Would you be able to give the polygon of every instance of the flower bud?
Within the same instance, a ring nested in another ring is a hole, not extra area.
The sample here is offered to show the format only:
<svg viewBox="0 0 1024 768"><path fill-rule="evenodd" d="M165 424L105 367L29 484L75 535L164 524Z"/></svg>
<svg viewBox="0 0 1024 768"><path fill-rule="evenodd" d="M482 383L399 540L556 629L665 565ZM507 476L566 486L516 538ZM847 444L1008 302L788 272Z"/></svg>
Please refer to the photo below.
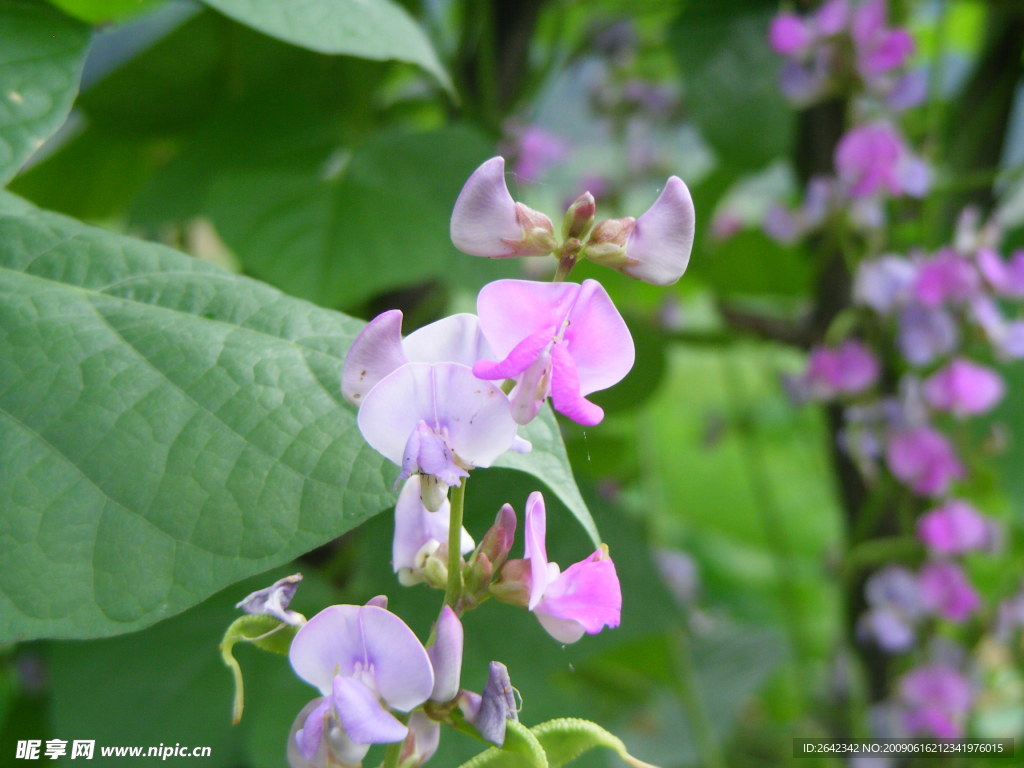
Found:
<svg viewBox="0 0 1024 768"><path fill-rule="evenodd" d="M464 638L463 628L459 619L450 606L444 605L436 624L434 643L426 650L434 671L434 684L430 700L439 703L445 703L455 699L459 692Z"/></svg>
<svg viewBox="0 0 1024 768"><path fill-rule="evenodd" d="M524 559L514 559L506 562L499 572L499 577L491 586L491 593L498 601L521 607L527 607L529 603L530 589L532 583L531 570L529 561Z"/></svg>
<svg viewBox="0 0 1024 768"><path fill-rule="evenodd" d="M517 523L514 510L510 504L506 504L499 510L494 523L484 536L478 549L478 553L486 556L494 570L500 570L506 559L514 541L514 537Z"/></svg>
<svg viewBox="0 0 1024 768"><path fill-rule="evenodd" d="M252 593L234 606L248 614L262 614L271 616L286 624L294 626L302 626L305 622L305 618L299 613L287 609L303 577L299 573L280 579L271 586Z"/></svg>
<svg viewBox="0 0 1024 768"><path fill-rule="evenodd" d="M564 217L562 230L563 238L582 238L590 229L593 225L596 211L596 205L593 195L588 191L582 194L569 206Z"/></svg>
<svg viewBox="0 0 1024 768"><path fill-rule="evenodd" d="M604 220L596 225L583 251L583 257L599 264L620 270L624 267L626 260L626 243L637 222L631 217L624 218Z"/></svg>
<svg viewBox="0 0 1024 768"><path fill-rule="evenodd" d="M489 675L482 696L470 691L463 691L459 698L459 707L466 720L473 725L484 739L499 746L504 743L507 719L518 720L518 708L507 668L501 662L490 662Z"/></svg>

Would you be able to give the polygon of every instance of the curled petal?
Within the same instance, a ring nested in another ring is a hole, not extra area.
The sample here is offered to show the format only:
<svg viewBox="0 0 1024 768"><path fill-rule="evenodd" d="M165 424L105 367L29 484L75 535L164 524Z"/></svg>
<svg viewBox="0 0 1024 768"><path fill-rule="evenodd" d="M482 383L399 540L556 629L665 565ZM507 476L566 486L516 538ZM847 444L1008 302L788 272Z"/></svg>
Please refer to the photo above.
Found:
<svg viewBox="0 0 1024 768"><path fill-rule="evenodd" d="M549 571L546 552L546 511L543 497L540 492L532 492L528 498L525 511L524 538L525 557L530 564L530 587L528 609L533 610L540 601L547 586Z"/></svg>
<svg viewBox="0 0 1024 768"><path fill-rule="evenodd" d="M402 459L402 472L397 481L403 480L417 473L422 473L436 478L446 486L460 485L460 478L468 477L468 473L456 463L451 450L445 440L428 426L425 421L419 421L407 440Z"/></svg>
<svg viewBox="0 0 1024 768"><path fill-rule="evenodd" d="M461 251L470 255L493 258L516 256L517 252L513 244L523 239L523 229L518 220L515 203L508 190L504 177L505 160L499 156L490 159L477 168L467 181L455 203L450 224L450 233L453 244Z"/></svg>
<svg viewBox="0 0 1024 768"><path fill-rule="evenodd" d="M375 693L363 683L353 678L339 675L334 678L333 693L334 706L341 726L352 741L359 745L392 743L403 740L407 733L407 728L382 706Z"/></svg>
<svg viewBox="0 0 1024 768"><path fill-rule="evenodd" d="M543 598L534 611L542 625L549 633L562 642L571 643L579 639L584 632L591 634L599 633L605 626L613 628L619 625L622 599L620 586L614 565L604 550L599 549L588 558L571 566L548 585Z"/></svg>
<svg viewBox="0 0 1024 768"><path fill-rule="evenodd" d="M686 270L693 244L695 227L695 211L690 193L685 183L676 176L671 176L653 205L637 219L626 243L626 259L620 271L628 275L654 285L664 286L674 284Z"/></svg>
<svg viewBox="0 0 1024 768"><path fill-rule="evenodd" d="M564 345L556 344L552 350L552 402L556 410L581 425L590 426L600 423L604 415L603 409L581 396L579 379L574 361Z"/></svg>
<svg viewBox="0 0 1024 768"><path fill-rule="evenodd" d="M324 743L323 737L331 711L331 702L329 698L318 698L306 705L296 720L297 725L301 720L301 726L294 735L295 742L303 756L308 760L312 760Z"/></svg>
<svg viewBox="0 0 1024 768"><path fill-rule="evenodd" d="M403 316L400 310L390 310L379 315L368 323L354 341L346 356L342 371L341 382L342 395L350 403L359 406L366 395L380 380L408 361L402 346L401 329Z"/></svg>

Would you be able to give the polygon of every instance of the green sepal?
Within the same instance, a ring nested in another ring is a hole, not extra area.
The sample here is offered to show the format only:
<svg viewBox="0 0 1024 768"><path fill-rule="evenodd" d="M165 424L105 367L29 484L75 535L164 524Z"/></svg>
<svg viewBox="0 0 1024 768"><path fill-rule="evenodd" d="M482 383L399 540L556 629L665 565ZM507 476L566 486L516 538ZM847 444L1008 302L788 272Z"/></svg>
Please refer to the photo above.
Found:
<svg viewBox="0 0 1024 768"><path fill-rule="evenodd" d="M459 768L547 768L551 767L544 749L532 731L518 721L508 720L506 724L506 734L504 743L500 748L492 747L464 763Z"/></svg>
<svg viewBox="0 0 1024 768"><path fill-rule="evenodd" d="M240 666L233 655L233 647L238 642L250 643L263 650L283 655L287 654L298 627L286 624L268 615L246 615L238 618L229 626L220 644L222 659L232 672L235 691L232 710L233 724L237 724L241 720L244 704L244 691L243 678Z"/></svg>

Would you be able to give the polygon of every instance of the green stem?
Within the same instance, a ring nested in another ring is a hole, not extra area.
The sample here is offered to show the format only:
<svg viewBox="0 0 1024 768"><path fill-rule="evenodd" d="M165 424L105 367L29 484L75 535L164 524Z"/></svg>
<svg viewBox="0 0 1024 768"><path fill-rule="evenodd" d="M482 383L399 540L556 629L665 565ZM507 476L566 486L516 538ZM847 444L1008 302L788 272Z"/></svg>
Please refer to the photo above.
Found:
<svg viewBox="0 0 1024 768"><path fill-rule="evenodd" d="M690 646L689 630L684 629L676 633L674 646L675 654L676 675L679 695L688 720L692 727L697 749L701 759L701 765L705 768L724 768L725 765L707 713L695 685L695 666Z"/></svg>
<svg viewBox="0 0 1024 768"><path fill-rule="evenodd" d="M400 741L388 745L385 753L385 757L380 768L398 768L401 752L404 742Z"/></svg>
<svg viewBox="0 0 1024 768"><path fill-rule="evenodd" d="M450 503L450 510L448 546L448 562L447 566L448 574L445 596L445 603L458 612L457 606L461 599L463 590L462 561L460 549L461 545L461 533L463 525L463 518L465 491L468 478L462 478L460 485L453 488Z"/></svg>
<svg viewBox="0 0 1024 768"><path fill-rule="evenodd" d="M562 256L559 260L558 266L555 274L553 278L553 282L564 282L577 262L576 258L572 256Z"/></svg>

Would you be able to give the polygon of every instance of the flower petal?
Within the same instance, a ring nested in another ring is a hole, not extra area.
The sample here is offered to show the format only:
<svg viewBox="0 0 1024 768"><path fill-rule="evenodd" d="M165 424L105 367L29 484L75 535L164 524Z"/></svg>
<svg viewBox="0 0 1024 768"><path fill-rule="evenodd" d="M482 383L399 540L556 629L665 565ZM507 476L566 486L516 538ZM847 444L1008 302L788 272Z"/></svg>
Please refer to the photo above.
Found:
<svg viewBox="0 0 1024 768"><path fill-rule="evenodd" d="M407 736L408 729L382 706L374 692L364 684L356 679L340 676L334 677L333 701L341 726L352 741L359 745L392 743L403 740Z"/></svg>
<svg viewBox="0 0 1024 768"><path fill-rule="evenodd" d="M478 317L468 313L459 313L429 324L408 335L402 342L402 349L409 362L421 362L432 363L451 362L458 363L472 367L477 361L490 357L492 353L488 344L480 329Z"/></svg>
<svg viewBox="0 0 1024 768"><path fill-rule="evenodd" d="M434 672L434 685L430 699L439 703L446 703L454 699L459 694L464 638L463 627L458 617L450 607L446 605L442 607L436 626L435 641L427 650Z"/></svg>
<svg viewBox="0 0 1024 768"><path fill-rule="evenodd" d="M457 249L470 255L493 258L516 256L516 250L511 244L523 239L523 230L518 220L514 201L507 188L504 174L505 160L499 156L490 159L477 168L469 178L457 198L450 221L450 233L452 241Z"/></svg>
<svg viewBox="0 0 1024 768"><path fill-rule="evenodd" d="M552 379L551 390L553 406L556 410L577 423L586 426L592 426L600 423L604 415L603 409L587 400L580 393L580 385L575 364L566 346L562 344L556 344L552 350Z"/></svg>
<svg viewBox="0 0 1024 768"><path fill-rule="evenodd" d="M317 698L305 706L296 720L297 725L301 722L301 726L294 734L293 738L301 753L307 760L313 760L324 741L323 738L325 727L331 711L331 702L329 698Z"/></svg>
<svg viewBox="0 0 1024 768"><path fill-rule="evenodd" d="M368 323L354 341L345 358L341 379L342 396L350 403L359 406L366 395L380 380L407 362L401 339L402 313L398 310L390 310L379 315Z"/></svg>
<svg viewBox="0 0 1024 768"><path fill-rule="evenodd" d="M695 211L690 193L685 183L676 176L672 176L652 206L637 219L626 243L626 260L620 271L632 277L654 285L665 286L675 283L686 270L693 245L695 228Z"/></svg>
<svg viewBox="0 0 1024 768"><path fill-rule="evenodd" d="M520 341L503 360L493 362L482 360L476 363L472 369L475 376L482 379L488 380L509 379L514 378L528 369L538 358L546 346L552 343L553 335L551 331L541 331L530 335Z"/></svg>
<svg viewBox="0 0 1024 768"><path fill-rule="evenodd" d="M621 381L632 368L635 358L635 348L628 327L604 288L597 281L587 279L579 287L579 295L568 317L569 323L563 335L577 370L582 395L608 388Z"/></svg>
<svg viewBox="0 0 1024 768"><path fill-rule="evenodd" d="M540 601L548 584L548 565L546 551L546 511L543 497L540 492L532 492L528 498L525 511L524 534L524 556L530 563L531 584L528 607L531 611Z"/></svg>
<svg viewBox="0 0 1024 768"><path fill-rule="evenodd" d="M481 329L498 359L504 359L526 338L542 331L554 336L568 317L570 311L578 296L580 288L579 284L566 282L550 283L507 279L492 282L484 286L478 295L477 306Z"/></svg>
<svg viewBox="0 0 1024 768"><path fill-rule="evenodd" d="M434 682L433 672L426 651L411 629L397 616L383 609L367 606L362 608L361 625L368 660L373 666L373 679L380 696L390 707L403 711L408 711L418 706L429 698Z"/></svg>
<svg viewBox="0 0 1024 768"><path fill-rule="evenodd" d="M613 563L603 550L597 550L588 558L571 566L548 585L542 601L537 605L535 612L547 630L541 615L557 619L576 622L589 634L599 633L605 626L614 627L619 626L622 602L620 585ZM559 637L555 636L563 642L575 642Z"/></svg>
<svg viewBox="0 0 1024 768"><path fill-rule="evenodd" d="M392 552L392 563L395 573L404 568L415 569L417 555L423 546L431 540L446 544L449 527L448 523L450 510L449 502L445 499L437 511L431 512L424 507L420 497L421 480L418 475L413 475L406 481L395 505L395 528Z"/></svg>

